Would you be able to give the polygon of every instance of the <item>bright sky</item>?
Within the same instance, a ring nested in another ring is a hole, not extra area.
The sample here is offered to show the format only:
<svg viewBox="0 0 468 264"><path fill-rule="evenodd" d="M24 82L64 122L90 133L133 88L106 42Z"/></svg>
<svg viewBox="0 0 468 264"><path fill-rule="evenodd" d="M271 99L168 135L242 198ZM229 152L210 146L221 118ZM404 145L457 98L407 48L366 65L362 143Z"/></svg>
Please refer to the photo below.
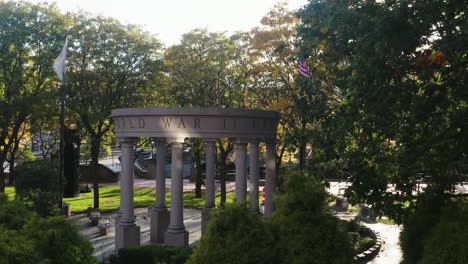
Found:
<svg viewBox="0 0 468 264"><path fill-rule="evenodd" d="M77 11L81 9L96 15L101 15L113 17L119 19L121 22L141 25L146 30L156 35L164 43L168 46L177 43L180 39L181 35L195 28L206 28L210 31L218 31L231 33L237 31L246 31L256 26L260 25L260 20L279 0L49 0L49 2L56 2L62 12ZM287 0L290 9L298 9L308 2L306 0ZM42 2L45 0L26 0L35 3Z"/></svg>

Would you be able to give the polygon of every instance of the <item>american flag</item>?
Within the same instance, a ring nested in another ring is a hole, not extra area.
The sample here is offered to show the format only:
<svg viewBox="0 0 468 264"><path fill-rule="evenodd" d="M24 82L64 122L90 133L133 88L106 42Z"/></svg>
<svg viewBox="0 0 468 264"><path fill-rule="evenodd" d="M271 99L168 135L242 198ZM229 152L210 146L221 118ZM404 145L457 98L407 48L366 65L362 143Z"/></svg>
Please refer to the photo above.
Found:
<svg viewBox="0 0 468 264"><path fill-rule="evenodd" d="M303 76L307 77L311 77L312 76L312 72L307 64L307 63L304 57L302 55L301 60L298 69L300 74Z"/></svg>

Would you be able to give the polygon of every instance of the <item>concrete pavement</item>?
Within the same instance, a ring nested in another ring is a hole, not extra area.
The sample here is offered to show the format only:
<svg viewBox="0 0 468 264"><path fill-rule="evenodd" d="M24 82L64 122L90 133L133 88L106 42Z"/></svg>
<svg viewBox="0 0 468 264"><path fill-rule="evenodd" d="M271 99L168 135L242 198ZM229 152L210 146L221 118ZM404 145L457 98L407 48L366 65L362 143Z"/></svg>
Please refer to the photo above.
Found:
<svg viewBox="0 0 468 264"><path fill-rule="evenodd" d="M100 235L97 226L90 225L90 221L86 214L78 214L72 215L70 219L78 225L82 234L93 243L94 251L94 255L101 261L110 256L115 250L115 219L117 215L117 212L112 212L110 213L102 213L100 217L109 217L111 220L111 226L107 234L108 235ZM184 224L189 234L189 245L200 239L201 233L201 210L195 209L184 209ZM150 244L150 220L148 216L148 208L135 208L136 223L141 229L141 245L146 245Z"/></svg>

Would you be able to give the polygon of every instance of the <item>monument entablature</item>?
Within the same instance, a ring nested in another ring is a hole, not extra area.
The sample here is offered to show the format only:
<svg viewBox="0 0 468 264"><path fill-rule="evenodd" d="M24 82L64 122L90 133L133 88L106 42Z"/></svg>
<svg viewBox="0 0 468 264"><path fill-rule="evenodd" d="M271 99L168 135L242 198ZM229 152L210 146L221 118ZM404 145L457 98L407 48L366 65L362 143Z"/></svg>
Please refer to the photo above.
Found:
<svg viewBox="0 0 468 264"><path fill-rule="evenodd" d="M276 133L279 117L279 112L270 111L243 109L196 108L125 108L112 110L112 117L115 123L116 138L135 137L180 138L219 138L268 139L276 139Z"/></svg>

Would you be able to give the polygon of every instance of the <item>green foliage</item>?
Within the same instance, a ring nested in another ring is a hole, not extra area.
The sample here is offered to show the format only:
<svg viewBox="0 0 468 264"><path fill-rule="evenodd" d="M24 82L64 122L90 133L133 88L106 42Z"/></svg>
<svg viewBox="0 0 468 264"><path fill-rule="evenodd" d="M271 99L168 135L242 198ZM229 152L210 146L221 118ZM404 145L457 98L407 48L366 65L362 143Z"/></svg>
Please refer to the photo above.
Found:
<svg viewBox="0 0 468 264"><path fill-rule="evenodd" d="M468 95L466 91L466 70L468 66L467 31L467 1L418 1L414 0L392 1L328 1L312 0L298 13L304 23L298 28L304 53L310 56L317 68L313 78L297 82L303 89L302 102L305 116L319 117L313 121L314 157L319 163L340 159L346 160L352 173L350 179L353 183L348 196L353 203L363 202L371 204L377 215L386 215L401 223L416 204L414 193L418 172L431 176L433 187L442 190L450 190L456 179L457 174L466 173L468 138L465 118L468 114ZM387 192L387 184L395 184L396 192ZM315 106L321 106L325 100L326 104L321 115Z"/></svg>
<svg viewBox="0 0 468 264"><path fill-rule="evenodd" d="M110 136L113 125L111 117L111 109L140 106L145 90L150 88L152 80L158 75L162 64L161 57L161 43L153 36L134 25L124 25L115 19L81 13L71 15L72 25L69 32L71 42L69 62L72 66L68 75L67 81L70 97L68 104L74 113L78 126L86 134L90 147L90 174L93 179L94 208L100 208L98 177L96 172L101 146Z"/></svg>
<svg viewBox="0 0 468 264"><path fill-rule="evenodd" d="M259 214L253 213L247 209L245 205L228 205L227 207L214 211L208 227L208 232L201 239L195 249L188 263L262 263L273 263L277 261L277 253L275 249L275 238L270 226L264 222Z"/></svg>
<svg viewBox="0 0 468 264"><path fill-rule="evenodd" d="M26 162L17 168L18 172L16 183L16 190L17 194L16 198L22 201L41 216L48 216L54 214L57 207L59 194L59 175L57 165L55 162L47 160L37 160L35 161Z"/></svg>
<svg viewBox="0 0 468 264"><path fill-rule="evenodd" d="M17 201L9 201L5 200L0 202L0 225L7 229L14 230L20 230L31 218L33 214L30 210L25 207L21 202ZM1 195L5 198L6 196Z"/></svg>
<svg viewBox="0 0 468 264"><path fill-rule="evenodd" d="M424 248L420 264L460 264L468 262L468 244L467 246L468 229L466 225L468 222L468 201L458 201L445 208L442 209L442 214L439 223L432 228L423 244Z"/></svg>
<svg viewBox="0 0 468 264"><path fill-rule="evenodd" d="M352 247L344 228L339 224L339 220L328 212L327 207L327 194L323 185L311 176L298 171L294 171L285 177L284 193L278 196L275 201L277 208L271 219L272 224L279 232L279 251L283 262L292 263L348 263L352 262L354 256Z"/></svg>
<svg viewBox="0 0 468 264"><path fill-rule="evenodd" d="M404 224L404 228L400 235L400 240L403 253L403 256L405 263L417 263L419 259L421 259L423 252L423 241L427 238L430 229L436 225L439 220L440 214L442 207L446 206L446 200L439 195L426 193L421 195L417 205L413 213L410 214L407 220Z"/></svg>
<svg viewBox="0 0 468 264"><path fill-rule="evenodd" d="M80 234L77 226L71 222L61 217L42 218L31 212L25 205L18 201L5 201L0 204L0 256L1 254L0 263L16 263L20 264L33 263L56 264L67 263L97 263L93 256L93 248L90 242Z"/></svg>
<svg viewBox="0 0 468 264"><path fill-rule="evenodd" d="M109 257L109 264L131 264L135 263L148 264L181 264L185 263L192 253L192 248L187 247L165 246L149 245L140 247L123 249L119 249L118 253L114 254Z"/></svg>
<svg viewBox="0 0 468 264"><path fill-rule="evenodd" d="M347 232L349 240L354 247L356 254L358 254L370 248L376 244L376 240L373 238L370 230L361 224L355 221L346 221L340 220L341 229Z"/></svg>
<svg viewBox="0 0 468 264"><path fill-rule="evenodd" d="M4 163L8 155L15 157L20 146L18 144L27 137L28 124L33 119L33 115L42 111L42 108L37 109L38 105L43 105L51 102L49 92L54 84L51 62L58 54L65 35L66 22L64 16L58 12L56 5L42 4L33 4L25 2L0 1L0 31L2 35L0 43L0 108L2 112L0 119L0 164ZM4 190L4 174L0 172L0 191ZM3 172L3 165L0 169Z"/></svg>
<svg viewBox="0 0 468 264"><path fill-rule="evenodd" d="M0 264L10 264L15 263L15 264L38 263L46 263L41 261L38 253L34 247L34 242L28 237L20 233L19 231L6 229L0 226L0 256L2 256L0 259Z"/></svg>
<svg viewBox="0 0 468 264"><path fill-rule="evenodd" d="M362 252L370 248L376 244L376 243L375 239L368 237L367 237L360 240L359 241L357 245L356 250L358 252Z"/></svg>
<svg viewBox="0 0 468 264"><path fill-rule="evenodd" d="M16 192L19 194L24 191L28 189L39 189L43 191L57 192L59 189L59 180L58 163L53 161L47 160L38 160L34 161L26 162L17 167L17 171Z"/></svg>
<svg viewBox="0 0 468 264"><path fill-rule="evenodd" d="M210 33L206 30L202 29L196 29L187 33L182 36L181 44L168 48L165 54L165 62L170 74L168 79L165 93L171 104L187 107L243 107L242 89L245 85L246 80L245 51L241 46L244 37L242 34L229 38L223 33Z"/></svg>
<svg viewBox="0 0 468 264"><path fill-rule="evenodd" d="M468 202L463 200L450 201L431 195L425 194L424 199L420 199L415 211L408 217L408 221L404 225L400 238L403 253L404 263L465 263L468 258L467 252L466 241L467 234L466 227L468 216Z"/></svg>
<svg viewBox="0 0 468 264"><path fill-rule="evenodd" d="M78 264L93 263L97 263L93 255L93 248L91 243L79 233L79 227L62 217L51 217L49 218L33 218L28 224L25 229L25 231L31 239L35 242L35 246L42 258L47 259L49 264L74 263Z"/></svg>

